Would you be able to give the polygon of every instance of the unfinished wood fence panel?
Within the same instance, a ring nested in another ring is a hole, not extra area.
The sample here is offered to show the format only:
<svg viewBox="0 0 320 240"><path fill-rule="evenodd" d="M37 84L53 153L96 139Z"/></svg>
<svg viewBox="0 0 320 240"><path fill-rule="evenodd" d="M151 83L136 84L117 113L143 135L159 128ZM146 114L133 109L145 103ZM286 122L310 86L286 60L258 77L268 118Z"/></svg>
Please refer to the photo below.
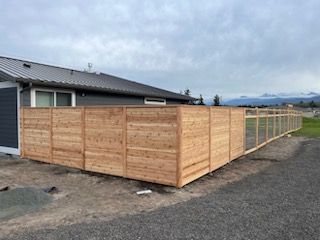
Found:
<svg viewBox="0 0 320 240"><path fill-rule="evenodd" d="M82 110L79 108L53 108L52 111L52 162L58 164L66 166L75 168L84 169L83 164L83 154L82 143L84 140L82 136L82 131L84 131L82 124Z"/></svg>
<svg viewBox="0 0 320 240"><path fill-rule="evenodd" d="M85 170L119 176L124 176L124 153L125 149L124 130L124 118L123 116L125 108L120 107L114 108L89 108L85 109Z"/></svg>
<svg viewBox="0 0 320 240"><path fill-rule="evenodd" d="M96 172L179 187L183 186L243 155L259 148L271 141L285 134L301 128L301 113L293 111L282 110L254 109L195 106L145 106L107 107L101 106L99 107L70 107L48 108L22 108L20 116L21 134L21 156L36 160Z"/></svg>
<svg viewBox="0 0 320 240"><path fill-rule="evenodd" d="M181 146L180 148L181 150L180 154L181 162L182 173L181 180L181 184L184 185L206 174L210 171L210 167L209 150L210 152L209 139L210 138L209 129L210 109L205 107L181 107L181 138L180 142Z"/></svg>
<svg viewBox="0 0 320 240"><path fill-rule="evenodd" d="M231 111L231 117L230 138L230 160L233 160L243 155L245 150L244 141L244 137L245 118L244 120L245 112L244 114L245 109L243 108L232 108Z"/></svg>
<svg viewBox="0 0 320 240"><path fill-rule="evenodd" d="M50 116L50 109L35 109L29 108L27 109L23 109L21 116L24 116L21 122L22 132L23 130L22 137L22 150L23 154L22 155L30 158L36 160L42 161L47 163L51 163L50 138L51 125Z"/></svg>
<svg viewBox="0 0 320 240"><path fill-rule="evenodd" d="M224 108L212 107L210 109L211 113L210 120L211 118L210 127L210 139L211 137L210 146L211 155L210 158L210 171L215 170L227 164L230 160L230 118L231 108Z"/></svg>
<svg viewBox="0 0 320 240"><path fill-rule="evenodd" d="M127 108L127 163L127 177L135 179L159 183L176 186L177 180L176 174L177 170L177 109L174 107L155 107L151 108Z"/></svg>

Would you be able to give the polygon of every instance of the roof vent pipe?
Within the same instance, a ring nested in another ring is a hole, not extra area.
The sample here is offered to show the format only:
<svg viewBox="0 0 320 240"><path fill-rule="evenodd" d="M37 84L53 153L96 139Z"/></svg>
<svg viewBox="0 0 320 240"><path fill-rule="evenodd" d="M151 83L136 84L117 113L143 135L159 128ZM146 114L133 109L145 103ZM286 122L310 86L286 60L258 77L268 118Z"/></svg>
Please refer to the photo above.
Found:
<svg viewBox="0 0 320 240"><path fill-rule="evenodd" d="M27 68L31 68L31 64L23 63L23 67Z"/></svg>

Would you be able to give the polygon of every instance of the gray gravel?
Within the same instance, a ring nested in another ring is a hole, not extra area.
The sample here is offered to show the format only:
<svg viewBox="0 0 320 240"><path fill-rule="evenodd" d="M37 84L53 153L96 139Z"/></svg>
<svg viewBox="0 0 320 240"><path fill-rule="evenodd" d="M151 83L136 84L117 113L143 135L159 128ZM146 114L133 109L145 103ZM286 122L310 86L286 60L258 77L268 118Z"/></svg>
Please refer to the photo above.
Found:
<svg viewBox="0 0 320 240"><path fill-rule="evenodd" d="M44 190L33 188L28 187L26 188L18 188L6 191L0 192L0 221L7 221L13 218L24 215L31 212L35 212L45 205L52 201L52 197L48 194L43 191Z"/></svg>
<svg viewBox="0 0 320 240"><path fill-rule="evenodd" d="M80 224L62 227L54 230L46 229L35 232L26 232L11 239L15 239L107 239L298 239L320 239L320 140L310 140L303 143L299 152L293 157L284 161L275 162L270 168L258 174L250 176L238 182L230 184L206 196L154 211L126 217L106 222L98 222L87 224Z"/></svg>

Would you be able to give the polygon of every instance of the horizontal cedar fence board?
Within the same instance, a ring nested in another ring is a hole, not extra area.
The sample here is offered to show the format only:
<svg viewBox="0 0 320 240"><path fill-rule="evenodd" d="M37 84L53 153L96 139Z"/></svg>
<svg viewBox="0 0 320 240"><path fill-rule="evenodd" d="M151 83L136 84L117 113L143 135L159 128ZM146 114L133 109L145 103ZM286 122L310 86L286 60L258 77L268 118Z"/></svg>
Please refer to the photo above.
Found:
<svg viewBox="0 0 320 240"><path fill-rule="evenodd" d="M126 132L127 142L126 154L127 158L126 162L127 168L127 178L142 180L176 186L177 156L177 139L176 135L177 121L177 113L176 108L152 107L154 108L127 108L127 134Z"/></svg>
<svg viewBox="0 0 320 240"><path fill-rule="evenodd" d="M115 108L91 108L85 109L85 170L119 176L124 176L124 161L123 157L124 147L124 143L123 139L124 131L123 124L124 126L124 108L120 107Z"/></svg>
<svg viewBox="0 0 320 240"><path fill-rule="evenodd" d="M82 137L82 112L80 108L75 109L71 108L59 109L52 108L52 161L53 163L76 168L83 169L82 142L84 140Z"/></svg>
<svg viewBox="0 0 320 240"><path fill-rule="evenodd" d="M21 116L23 116L21 123L23 141L23 153L24 157L26 157L48 163L52 163L50 156L50 133L51 129L50 116L50 109L38 109L30 108L22 110Z"/></svg>
<svg viewBox="0 0 320 240"><path fill-rule="evenodd" d="M182 186L206 174L210 171L209 150L209 120L210 108L198 107L181 107L181 142L181 153L180 153L182 173L182 181L181 179Z"/></svg>
<svg viewBox="0 0 320 240"><path fill-rule="evenodd" d="M295 111L264 109L248 109L231 107L175 106L116 106L37 108L22 108L20 116L21 146L21 155L31 159L96 172L179 187L183 186L243 155L259 148L271 141L287 133L301 128L302 120L301 113ZM248 140L257 145L246 151Z"/></svg>
<svg viewBox="0 0 320 240"><path fill-rule="evenodd" d="M229 142L230 140L230 113L231 109L225 108L211 108L211 120L210 127L211 131L210 135L211 139L211 147L210 145L211 152L210 167L210 171L215 170L227 164L230 160L230 154L229 156L230 146Z"/></svg>
<svg viewBox="0 0 320 240"><path fill-rule="evenodd" d="M231 116L230 137L230 160L233 160L243 155L244 153L244 124L245 126L244 119L244 113L245 109L241 108L231 108Z"/></svg>

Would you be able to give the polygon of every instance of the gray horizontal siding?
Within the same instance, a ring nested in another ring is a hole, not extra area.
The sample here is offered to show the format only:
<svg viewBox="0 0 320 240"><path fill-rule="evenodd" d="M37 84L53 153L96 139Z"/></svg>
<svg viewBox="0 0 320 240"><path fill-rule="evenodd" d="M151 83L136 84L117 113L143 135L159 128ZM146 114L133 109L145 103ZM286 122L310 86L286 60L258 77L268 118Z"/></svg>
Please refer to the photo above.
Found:
<svg viewBox="0 0 320 240"><path fill-rule="evenodd" d="M104 93L88 91L77 91L76 94L76 105L79 106L101 105L139 105L144 104L144 97L133 96L121 95Z"/></svg>
<svg viewBox="0 0 320 240"><path fill-rule="evenodd" d="M3 88L5 89L0 89L0 146L15 148L18 148L18 138L17 115L17 88Z"/></svg>
<svg viewBox="0 0 320 240"><path fill-rule="evenodd" d="M144 97L140 96L123 95L106 93L101 92L81 90L76 90L76 106L83 106L106 105L144 105ZM31 106L31 100L30 89L26 89L20 94L21 102L21 106ZM189 102L187 101L175 99L166 99L167 104L185 104ZM42 87L40 86L33 86L36 87ZM65 88L62 89L65 90Z"/></svg>
<svg viewBox="0 0 320 240"><path fill-rule="evenodd" d="M31 106L31 98L30 91L31 93L30 89L25 89L21 92L23 93L20 93L20 102L21 106L27 106L25 107Z"/></svg>

